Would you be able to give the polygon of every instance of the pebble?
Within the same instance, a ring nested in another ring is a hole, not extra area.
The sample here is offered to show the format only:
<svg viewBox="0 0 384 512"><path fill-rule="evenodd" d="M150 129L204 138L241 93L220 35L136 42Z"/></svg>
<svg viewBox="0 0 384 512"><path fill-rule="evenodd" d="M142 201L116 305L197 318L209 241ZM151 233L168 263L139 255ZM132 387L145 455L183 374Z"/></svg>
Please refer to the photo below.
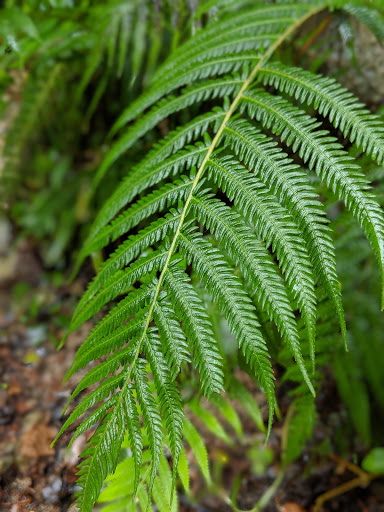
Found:
<svg viewBox="0 0 384 512"><path fill-rule="evenodd" d="M47 337L48 325L46 324L43 324L27 328L26 333L26 337L28 341L29 345L35 346L38 345L44 341Z"/></svg>
<svg viewBox="0 0 384 512"><path fill-rule="evenodd" d="M43 488L42 490L42 494L43 498L49 501L54 504L58 503L59 499L58 498L58 494L61 490L62 486L62 481L61 479L57 477L52 476L47 479L49 480L48 481L49 485Z"/></svg>

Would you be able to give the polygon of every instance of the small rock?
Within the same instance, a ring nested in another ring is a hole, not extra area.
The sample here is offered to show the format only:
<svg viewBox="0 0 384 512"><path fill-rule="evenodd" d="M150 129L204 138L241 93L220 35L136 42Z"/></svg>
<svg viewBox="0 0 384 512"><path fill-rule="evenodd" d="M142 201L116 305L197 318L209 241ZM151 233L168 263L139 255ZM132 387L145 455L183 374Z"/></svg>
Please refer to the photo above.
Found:
<svg viewBox="0 0 384 512"><path fill-rule="evenodd" d="M58 503L59 499L58 498L58 494L61 490L62 486L62 481L60 478L56 477L53 476L48 479L49 486L44 487L42 490L42 494L43 498L49 501L54 504L54 503Z"/></svg>
<svg viewBox="0 0 384 512"><path fill-rule="evenodd" d="M33 327L29 327L26 332L26 336L29 344L33 346L36 346L40 344L45 340L47 339L47 335L48 327L46 324L42 324Z"/></svg>
<svg viewBox="0 0 384 512"><path fill-rule="evenodd" d="M32 485L32 479L29 477L26 477L22 478L16 478L12 483L10 487L13 488L17 489L20 493L24 492L26 489Z"/></svg>

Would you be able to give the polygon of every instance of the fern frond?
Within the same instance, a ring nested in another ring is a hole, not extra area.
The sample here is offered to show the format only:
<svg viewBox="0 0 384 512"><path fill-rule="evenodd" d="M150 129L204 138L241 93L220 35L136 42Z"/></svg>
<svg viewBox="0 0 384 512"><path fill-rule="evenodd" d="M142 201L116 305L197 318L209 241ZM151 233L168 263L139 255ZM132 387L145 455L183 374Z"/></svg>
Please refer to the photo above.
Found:
<svg viewBox="0 0 384 512"><path fill-rule="evenodd" d="M272 367L268 358L268 349L259 329L260 325L257 320L252 302L242 288L239 281L221 256L218 250L214 248L199 233L185 232L180 233L179 242L179 249L186 258L187 262L193 261L195 270L204 283L223 312L233 333L237 338L239 346L249 363L250 367L254 369L257 377L268 399L270 406L270 420L272 420L274 409L274 391Z"/></svg>
<svg viewBox="0 0 384 512"><path fill-rule="evenodd" d="M103 206L93 223L88 239L88 241L93 238L99 230L113 218L115 214L136 196L143 188L153 185L159 178L153 177L148 184L139 185L136 192L132 195L132 190L135 184L135 180L140 183L140 177L147 174L148 169L154 167L160 162L162 162L172 154L182 149L193 140L206 131L212 123L215 127L220 124L226 113L222 109L217 107L213 111L198 117L194 119L183 127L175 130L169 134L159 144L155 144L153 149L149 153L132 171L132 176L125 180L108 201ZM80 258L85 256L83 251L78 259L77 266L81 263Z"/></svg>
<svg viewBox="0 0 384 512"><path fill-rule="evenodd" d="M80 311L108 280L110 276L130 263L144 250L155 243L166 238L170 233L176 229L181 215L180 211L172 211L165 216L155 221L135 235L131 235L125 242L123 242L101 267L99 273L90 284L86 292L79 303L75 315Z"/></svg>
<svg viewBox="0 0 384 512"><path fill-rule="evenodd" d="M223 135L229 140L232 148L240 159L269 187L279 200L282 205L287 204L292 214L293 218L301 229L303 235L308 237L308 249L312 264L324 284L334 304L339 317L342 331L345 337L345 322L341 298L340 288L336 270L336 260L330 231L326 226L327 220L322 206L309 182L306 174L276 147L276 143L267 137L245 120L239 120L228 123ZM314 356L314 315L307 317L306 321L309 339L312 347L312 360Z"/></svg>
<svg viewBox="0 0 384 512"><path fill-rule="evenodd" d="M130 440L130 446L132 453L134 464L135 473L133 494L136 495L140 480L140 473L142 456L143 446L143 439L138 411L135 399L133 393L133 385L129 384L127 388L125 395L126 416L129 440Z"/></svg>
<svg viewBox="0 0 384 512"><path fill-rule="evenodd" d="M63 426L57 437L58 438L64 430L74 423L77 419L90 409L96 403L105 399L119 387L123 384L123 375L119 374L111 377L107 380L102 383L97 389L93 391L85 397L85 399L81 401L70 415Z"/></svg>
<svg viewBox="0 0 384 512"><path fill-rule="evenodd" d="M213 80L189 87L183 91L180 96L167 97L163 99L128 129L126 133L113 145L107 154L95 177L93 186L96 187L106 172L122 153L134 145L133 144L154 127L161 121L174 113L198 102L213 98L223 97L239 90L243 81L238 77L231 78L227 77L221 80ZM189 82L193 77L186 79L183 83L177 84L175 88ZM225 68L224 73L232 69ZM169 82L167 88L171 90Z"/></svg>
<svg viewBox="0 0 384 512"><path fill-rule="evenodd" d="M172 378L175 379L180 370L181 365L183 361L189 362L189 355L188 346L186 342L185 336L180 326L180 322L179 322L171 304L166 302L165 300L159 300L154 307L154 320L159 332L165 358L167 362Z"/></svg>
<svg viewBox="0 0 384 512"><path fill-rule="evenodd" d="M298 298L300 306L307 320L310 330L314 330L315 316L315 300L314 285L311 266L305 245L301 242L301 238L288 212L275 201L260 182L231 156L222 158L210 159L208 166L208 172L244 216L252 222L260 238L265 240L267 247L271 246L276 253L282 269L285 274L287 281L293 292Z"/></svg>
<svg viewBox="0 0 384 512"><path fill-rule="evenodd" d="M149 331L144 346L154 379L155 387L160 405L162 415L168 434L173 461L173 468L172 489L175 486L178 464L182 446L183 419L184 415L180 394L177 385L172 379L162 352L160 349L161 345L159 337L156 332L153 330Z"/></svg>
<svg viewBox="0 0 384 512"><path fill-rule="evenodd" d="M81 489L77 494L77 502L81 510L87 512L91 512L94 504L99 494L102 485L107 475L113 473L116 467L121 444L125 433L125 420L123 407L120 401L116 405L105 417L95 433L88 442L87 448L83 451L82 456L87 458L79 464L80 469L78 473L79 477L77 482Z"/></svg>
<svg viewBox="0 0 384 512"><path fill-rule="evenodd" d="M152 489L165 507L154 479L162 459L163 431L167 431L174 464L173 477L164 466L167 485L174 487L178 462L183 456L181 437L196 445L205 477L209 479L208 464L192 426L183 421L182 402L175 379L183 363L190 360L200 374L200 390L208 397L224 390L224 372L219 343L214 334L214 322L195 286L201 286L225 318L243 354L247 370L257 377L269 401L269 434L275 402L271 356L283 341L282 359L289 365L295 358L295 375L300 374L300 385L314 393L307 369L310 355L314 363L316 321L323 304L316 305L315 276L319 277L338 314L344 337L345 325L331 233L322 205L306 172L281 150L267 132L272 132L308 165L360 221L377 254L384 274L383 214L368 189L368 183L347 152L327 131L319 129L321 123L292 104L297 99L315 107L367 153L381 162L384 132L381 127L348 93L324 78L268 62L274 53L308 18L325 8L323 4L305 1L295 4L267 5L263 2L221 14L172 55L155 76L148 90L122 113L112 129L113 136L124 126L129 125L113 142L95 178L94 187L126 151L144 137L147 142L156 137L154 129L160 121L180 112L173 120L188 119L187 124L172 131L134 166L98 213L78 261L126 235L115 251L108 257L82 298L72 320L70 331L112 303L111 311L94 327L77 354L68 375L105 355L82 379L72 396L101 380L101 385L79 404L67 421L66 427L99 401L99 407L81 424L77 432L96 421L102 421L90 443L81 479L83 512L85 499L95 499L102 482L86 475L100 463L102 478L114 467L122 439L112 440L113 429L127 430L135 468L135 490L140 508L149 508ZM260 82L280 89L290 97L285 100L260 89ZM228 413L237 432L241 432L236 414L218 398L218 408ZM146 444L140 428L140 413L147 432L149 451L142 453ZM140 467L144 467L149 495L139 483ZM234 388L250 410L249 396L240 386ZM108 449L108 443L114 443L110 459L103 460L102 449ZM255 421L264 429L261 415L255 415ZM112 304L120 294L128 294L116 305Z"/></svg>
<svg viewBox="0 0 384 512"><path fill-rule="evenodd" d="M272 262L267 251L240 217L224 204L218 200L206 195L194 197L191 204L199 221L205 224L226 249L234 263L240 267L242 273L246 280L248 292L257 302L261 309L267 312L270 319L274 321L288 345L297 343L298 334L293 312L285 287Z"/></svg>
<svg viewBox="0 0 384 512"><path fill-rule="evenodd" d="M188 65L190 61L200 55L200 51L205 52L210 51L215 52L217 48L221 48L221 44L228 45L231 41L234 45L242 37L248 35L254 36L278 33L277 29L286 28L287 24L291 24L295 15L291 6L274 5L263 8L248 9L237 14L231 14L231 17L214 24L212 27L208 27L196 35L194 39L186 42L182 47L174 52L168 63L167 61L153 74L152 83L154 84L158 83L167 76L173 69ZM256 44L253 48L257 48ZM242 50L234 50L238 52Z"/></svg>
<svg viewBox="0 0 384 512"><path fill-rule="evenodd" d="M201 376L201 388L204 395L208 397L213 393L223 390L223 373L221 361L221 356L215 339L212 330L209 318L201 301L189 281L188 275L180 269L175 266L167 269L165 277L165 285L169 292L176 312L183 318L183 324L182 326L193 354L193 363L199 371Z"/></svg>
<svg viewBox="0 0 384 512"><path fill-rule="evenodd" d="M272 24L269 20L262 22L256 20L244 25L241 25L234 30L229 31L225 34L220 33L211 38L208 43L201 47L194 46L193 51L190 55L184 54L182 60L178 63L174 63L174 68L167 71L162 67L163 72L154 83L154 86L158 85L164 80L169 80L175 74L181 73L187 69L194 66L200 61L207 59L219 58L226 55L233 55L251 50L258 50L267 46L274 42L290 20L291 19L283 18L281 20L277 19Z"/></svg>
<svg viewBox="0 0 384 512"><path fill-rule="evenodd" d="M218 251L211 247L209 243L203 237L196 235L192 236L181 233L179 239L179 248L188 261L193 259L196 271L223 310L232 331L236 336L240 348L243 352L252 369L255 369L256 375L270 403L274 404L274 399L272 369L267 358L268 350L259 329L259 325L254 314L254 307L238 281L228 268L224 260L220 258ZM310 388L314 392L307 373L301 354L298 337L291 332L287 339L293 355L299 365ZM271 407L270 420L273 416L273 407Z"/></svg>
<svg viewBox="0 0 384 512"><path fill-rule="evenodd" d="M372 6L360 5L355 5L350 2L343 6L344 10L358 19L362 23L366 25L369 29L377 38L382 45L384 38L384 14L382 9L381 12L374 8L374 3ZM376 2L376 6L382 8L381 2Z"/></svg>
<svg viewBox="0 0 384 512"><path fill-rule="evenodd" d="M130 340L126 340L128 346L115 351L104 361L99 363L86 374L81 380L69 398L69 403L82 391L88 387L98 382L101 382L111 374L114 374L120 367L120 366L124 368L129 360L133 358L135 349L135 344Z"/></svg>
<svg viewBox="0 0 384 512"><path fill-rule="evenodd" d="M334 127L340 129L345 137L349 139L380 164L384 162L384 124L380 118L370 113L348 90L344 88L333 79L317 75L301 69L288 67L277 63L260 69L260 79L265 84L272 85L277 89L288 94L301 102L312 106L322 115L329 118Z"/></svg>
<svg viewBox="0 0 384 512"><path fill-rule="evenodd" d="M346 206L357 219L364 230L376 253L382 273L382 278L384 283L384 215L379 205L369 191L369 185L359 166L355 164L353 158L348 155L334 137L330 136L327 130L316 130L320 123L283 99L258 90L247 92L242 100L250 116L255 118L274 133L280 136L281 140L298 152L301 158L344 202ZM382 303L384 306L384 290L382 296Z"/></svg>
<svg viewBox="0 0 384 512"><path fill-rule="evenodd" d="M161 88L155 87L144 94L135 102L129 107L123 113L112 128L112 134L115 134L118 130L138 116L164 96L176 89L184 85L197 80L230 73L234 73L244 68L248 68L255 65L260 59L254 53L250 53L228 55L227 56L208 58L199 63L198 66L194 66L191 71L186 71L179 76L167 83L162 83ZM202 90L199 83L195 88L198 95L204 92L204 83ZM189 93L187 99L194 94L194 88L187 88L185 93ZM184 108L177 100L177 97L171 96L174 100L177 108ZM207 81L208 93L211 89L209 86L213 81Z"/></svg>
<svg viewBox="0 0 384 512"><path fill-rule="evenodd" d="M277 23L277 27L282 26L283 30L292 25L298 17L303 16L309 10L307 6L298 4L287 6L270 6L264 10L259 8L240 13L214 25L197 34L190 42L186 42L180 51L175 51L168 66L167 61L153 77L153 86L128 108L118 120L113 129L116 130L139 116L142 112L172 90L189 82L209 76L222 74L237 70L245 65L255 66L258 57L253 54L231 54L220 57L210 57L189 69L189 59L201 49L205 49L213 38L212 45L219 39L218 34L230 36L233 30L232 38L234 42L246 29L248 22L256 35L260 28L273 26L275 20L281 18ZM183 68L181 64L179 75L172 76L172 70L174 66L180 65L184 60L186 64ZM164 83L171 75L174 80ZM265 45L266 48L270 46L271 42ZM281 28L276 34L281 34Z"/></svg>
<svg viewBox="0 0 384 512"><path fill-rule="evenodd" d="M90 348L97 343L99 339L109 335L133 314L142 308L154 293L156 287L155 283L150 285L143 285L138 289L130 293L127 297L123 299L98 323L87 337L82 345L76 354L76 358L82 355L83 351Z"/></svg>
<svg viewBox="0 0 384 512"><path fill-rule="evenodd" d="M151 392L146 375L146 361L143 359L137 359L132 371L132 375L134 379L138 403L142 412L151 451L151 470L148 488L148 495L151 496L155 477L157 472L160 456L163 445L162 441L163 435L161 419L155 399ZM154 367L157 367L158 361Z"/></svg>
<svg viewBox="0 0 384 512"><path fill-rule="evenodd" d="M66 380L74 373L80 369L83 368L92 361L119 349L132 338L139 335L145 321L145 318L143 314L138 314L135 318L130 320L126 325L123 325L114 330L112 334L108 334L105 336L98 339L97 343L91 343L92 338L88 338L88 342L84 342L78 351L72 364L66 375Z"/></svg>
<svg viewBox="0 0 384 512"><path fill-rule="evenodd" d="M96 410L87 416L87 418L83 420L74 432L69 443L68 447L71 447L75 440L82 434L87 431L97 423L104 419L109 410L116 406L118 398L117 395L113 395L113 396L105 401L100 405L96 409ZM57 440L55 439L52 444Z"/></svg>
<svg viewBox="0 0 384 512"><path fill-rule="evenodd" d="M274 26L269 25L268 29L271 33L260 33L256 30L249 30L250 28L259 26L260 22L256 21L244 26L239 26L236 31L230 31L226 34L216 34L209 43L195 49L191 56L184 55L183 59L179 64L174 63L174 68L162 74L152 86L159 89L162 84L167 83L167 91L171 86L174 90L190 78L190 70L196 70L191 78L194 80L206 77L209 68L209 76L211 76L211 69L216 74L221 75L230 71L239 71L245 64L252 65L252 59L248 60L247 57L249 50L260 50L270 45L277 39L289 20L285 18ZM236 58L241 52L244 56L245 60ZM173 78L176 76L180 77L177 81Z"/></svg>
<svg viewBox="0 0 384 512"><path fill-rule="evenodd" d="M235 44L239 37L250 33L255 35L269 31L272 36L278 35L295 21L297 17L303 15L308 8L299 4L287 6L270 6L263 10L259 8L239 13L209 27L199 33L192 39L186 42L180 50L173 53L169 65L167 61L154 75L152 81L152 87L127 109L117 123L122 126L138 116L147 108L161 97L169 92L173 88L180 87L179 80L196 80L205 77L204 71L207 66L203 58L200 65L190 66L190 61L202 51L212 49L213 53L215 47L226 38L227 42L231 41ZM227 55L217 58L214 53L212 57L204 57L209 64L209 72L213 71L216 75L231 71L235 71L239 68L232 67L237 63L241 64L241 60L232 60L236 55L236 50L231 52L230 47ZM265 40L265 49L273 42ZM255 65L254 60L247 60L247 64ZM164 84L171 76L173 79L170 84ZM196 71L191 75L190 67ZM172 73L175 67L176 77ZM256 43L254 48L259 47Z"/></svg>
<svg viewBox="0 0 384 512"><path fill-rule="evenodd" d="M114 241L119 237L138 225L141 221L162 210L180 201L185 200L189 193L194 179L181 176L182 180L176 180L173 184L168 184L143 198L133 205L126 211L121 214L109 224L99 231L86 247L81 256L84 257L99 249L107 246L109 242Z"/></svg>
<svg viewBox="0 0 384 512"><path fill-rule="evenodd" d="M134 262L125 270L115 272L104 284L101 290L88 301L74 316L70 325L70 329L74 330L80 325L101 309L101 307L111 301L118 296L128 292L134 283L138 280L149 274L154 270L157 270L163 266L167 257L167 251L164 249L159 249L151 254L142 257L138 260Z"/></svg>
<svg viewBox="0 0 384 512"><path fill-rule="evenodd" d="M103 226L108 223L115 214L128 203L138 194L144 190L156 184L160 181L167 178L171 175L179 172L188 166L188 168L199 165L203 159L208 147L207 143L198 143L194 146L191 146L181 150L161 164L159 165L154 164L152 168L148 169L138 166L121 184L108 200L94 222L84 248L79 257L77 267L92 249L93 239ZM90 244L90 249L87 248Z"/></svg>

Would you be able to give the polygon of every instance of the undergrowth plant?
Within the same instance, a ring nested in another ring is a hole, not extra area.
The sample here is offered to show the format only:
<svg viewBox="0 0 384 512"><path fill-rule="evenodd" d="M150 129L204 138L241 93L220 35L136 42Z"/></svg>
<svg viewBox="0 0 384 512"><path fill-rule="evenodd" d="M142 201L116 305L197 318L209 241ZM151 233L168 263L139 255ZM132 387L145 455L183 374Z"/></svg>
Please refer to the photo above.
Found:
<svg viewBox="0 0 384 512"><path fill-rule="evenodd" d="M47 266L64 267L64 258L77 226L85 223L92 212L87 201L90 177L100 163L105 133L118 114L121 104L127 104L140 94L160 62L192 32L192 23L186 23L192 16L188 2L181 0L176 7L168 0L157 2L137 0L109 0L101 3L88 0L79 2L28 0L7 0L0 12L0 108L4 114L4 147L0 173L0 208L10 211L13 221L28 235L40 241L40 251ZM104 201L110 190L100 194L100 201ZM115 186L119 176L117 169L111 188ZM132 158L137 154L133 149Z"/></svg>
<svg viewBox="0 0 384 512"><path fill-rule="evenodd" d="M76 263L77 271L85 258L114 244L113 249L84 294L74 314L69 333L100 312L104 314L79 349L66 378L95 361L71 395L70 402L93 385L70 414L59 435L85 414L71 441L94 425L98 425L84 452L79 471L78 505L83 512L91 510L108 475L114 472L121 456L119 489L127 478L125 503L112 504L109 510L136 510L136 500L145 511L153 496L161 510L176 509L176 500L164 502L164 494L174 496L177 472L187 487L188 474L183 447L183 435L201 459L204 453L194 428L185 419L179 371L191 371L189 362L199 374L196 391L224 407L221 393L236 389L217 331L212 310L219 311L238 345L240 366L256 378L269 403L268 437L276 405L272 357L285 361L288 376L297 382L302 401L297 406L298 425L311 414L317 379L315 371L316 342L323 333L325 320L336 316L345 342L346 328L332 232L315 181L321 181L326 192L341 202L361 227L376 256L382 279L384 275L384 215L359 161L348 153L349 144L380 165L384 160L384 123L334 80L281 62L278 54L309 21L321 17L332 5L326 2L257 2L221 0L202 3L196 12L195 34L156 69L146 90L124 110L110 131L110 147L95 177L92 192L108 181L108 173L117 165L125 168L126 176L98 212ZM382 14L360 2L344 5L340 6L369 25L378 37L383 36ZM141 147L142 157L133 167L124 157L134 147ZM172 455L172 473L164 454L164 442ZM252 410L244 388L240 398ZM290 459L298 455L295 447Z"/></svg>
<svg viewBox="0 0 384 512"><path fill-rule="evenodd" d="M337 348L330 359L340 394L348 410L351 421L366 446L383 442L379 425L383 422L384 400L381 391L384 381L383 375L380 369L384 363L383 341L384 317L381 313L379 305L374 299L378 295L380 288L379 272L368 243L362 235L357 222L345 211L333 222L338 233L335 243L339 274L343 287L343 300L348 317L348 352ZM373 164L365 157L360 157L360 161L364 168L370 181L374 183L379 202L383 207L383 168ZM356 157L356 148L352 152ZM367 336L369 332L369 343Z"/></svg>

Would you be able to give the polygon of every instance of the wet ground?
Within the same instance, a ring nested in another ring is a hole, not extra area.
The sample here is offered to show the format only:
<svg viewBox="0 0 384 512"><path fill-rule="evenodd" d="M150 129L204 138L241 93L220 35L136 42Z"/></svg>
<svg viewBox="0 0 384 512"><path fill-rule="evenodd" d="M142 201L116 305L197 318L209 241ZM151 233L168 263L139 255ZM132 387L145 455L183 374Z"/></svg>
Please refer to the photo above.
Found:
<svg viewBox="0 0 384 512"><path fill-rule="evenodd" d="M88 322L82 330L71 335L63 349L57 352L56 346L63 334L75 302L86 282L79 280L70 285L63 283L59 273L45 273L33 242L22 241L14 244L4 230L0 250L0 512L45 512L74 511L73 494L76 488L76 464L86 441L86 433L79 437L70 450L66 449L70 436L66 433L53 449L49 445L63 423L61 412L80 375L63 385L63 378L84 335L92 326ZM251 509L279 472L279 457L281 426L276 420L269 445L274 453L274 460L261 475L256 476L254 462L247 456L250 447L261 435L247 416L243 416L244 438L240 443L231 433L233 443L229 446L205 431L213 477L218 484L208 492L191 456L191 488L195 503L180 494L180 512L224 512L232 510L225 502L225 498L237 479L239 484L238 505L240 509ZM328 439L332 431L332 423L343 411L343 406L337 397L333 380L330 374L324 381L324 387L318 398L319 420L315 430L314 438L301 458L287 470L282 486L265 510L269 512L311 512L318 496L356 477L342 462L333 459L319 447L332 446ZM377 479L364 489L360 488L344 493L325 504L324 511L347 512L384 512L384 480ZM262 395L245 379L248 388L263 400ZM281 408L283 413L288 403L282 395Z"/></svg>

